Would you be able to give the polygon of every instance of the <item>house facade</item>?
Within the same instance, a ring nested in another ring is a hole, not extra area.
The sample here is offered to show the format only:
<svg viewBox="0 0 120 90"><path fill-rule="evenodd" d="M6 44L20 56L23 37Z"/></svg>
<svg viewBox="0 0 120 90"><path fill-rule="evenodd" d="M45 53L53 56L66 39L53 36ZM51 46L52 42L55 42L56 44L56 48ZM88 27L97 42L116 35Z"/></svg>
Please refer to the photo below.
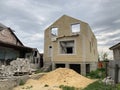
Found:
<svg viewBox="0 0 120 90"><path fill-rule="evenodd" d="M109 67L108 65L109 70L108 74L114 79L116 83L120 82L120 43L119 43L115 45L114 45L108 49L113 50L113 54L114 60L113 60L109 62Z"/></svg>
<svg viewBox="0 0 120 90"><path fill-rule="evenodd" d="M94 34L93 33L90 27L87 23L71 17L66 15L64 15L56 21L50 26L45 30L44 37L44 62L47 63L51 63L52 65L52 69L54 70L55 68L64 67L73 69L79 73L83 75L85 75L91 71L96 69L97 67L98 56L97 45L97 41Z"/></svg>

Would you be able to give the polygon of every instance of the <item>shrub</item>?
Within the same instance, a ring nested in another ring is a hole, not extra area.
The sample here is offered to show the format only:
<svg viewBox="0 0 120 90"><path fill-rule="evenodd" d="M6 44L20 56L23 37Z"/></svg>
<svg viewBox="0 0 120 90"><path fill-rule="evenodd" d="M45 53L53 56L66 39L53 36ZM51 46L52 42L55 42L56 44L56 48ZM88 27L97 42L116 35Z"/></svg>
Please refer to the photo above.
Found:
<svg viewBox="0 0 120 90"><path fill-rule="evenodd" d="M58 87L61 88L63 90L81 90L81 89L73 87L61 85Z"/></svg>
<svg viewBox="0 0 120 90"><path fill-rule="evenodd" d="M41 70L39 69L38 68L35 72L35 74L41 73Z"/></svg>
<svg viewBox="0 0 120 90"><path fill-rule="evenodd" d="M89 76L89 77L94 79L97 78L95 79L105 78L105 69L103 68L99 69L98 69L94 71L92 71L88 74L85 76Z"/></svg>
<svg viewBox="0 0 120 90"><path fill-rule="evenodd" d="M24 85L26 83L22 80L20 80L19 85Z"/></svg>
<svg viewBox="0 0 120 90"><path fill-rule="evenodd" d="M120 88L117 86L106 85L102 82L101 81L97 81L89 85L85 88L82 90L120 90Z"/></svg>

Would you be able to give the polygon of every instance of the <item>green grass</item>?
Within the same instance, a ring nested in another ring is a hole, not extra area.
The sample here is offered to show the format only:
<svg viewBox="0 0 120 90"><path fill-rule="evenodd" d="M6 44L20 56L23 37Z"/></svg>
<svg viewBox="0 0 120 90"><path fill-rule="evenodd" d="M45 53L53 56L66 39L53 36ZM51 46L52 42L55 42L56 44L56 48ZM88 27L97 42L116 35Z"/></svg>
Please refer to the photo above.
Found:
<svg viewBox="0 0 120 90"><path fill-rule="evenodd" d="M61 85L58 87L61 88L63 90L82 90L82 89L69 86Z"/></svg>
<svg viewBox="0 0 120 90"><path fill-rule="evenodd" d="M100 81L97 81L89 85L85 88L82 90L120 90L120 84L119 84L115 86L110 85L106 85Z"/></svg>
<svg viewBox="0 0 120 90"><path fill-rule="evenodd" d="M38 68L35 72L35 74L36 74L43 72L39 69Z"/></svg>
<svg viewBox="0 0 120 90"><path fill-rule="evenodd" d="M34 87L32 86L32 84L31 86L22 87L22 89L26 89L25 90L29 89L29 90Z"/></svg>
<svg viewBox="0 0 120 90"><path fill-rule="evenodd" d="M114 85L115 86L107 85L106 85L99 80L89 85L85 88L84 89L72 87L70 86L60 85L59 88L61 88L63 90L120 90L120 84Z"/></svg>
<svg viewBox="0 0 120 90"><path fill-rule="evenodd" d="M94 79L101 79L105 78L105 69L103 68L99 69L94 70L96 71L92 71L88 74L86 76L91 78Z"/></svg>
<svg viewBox="0 0 120 90"><path fill-rule="evenodd" d="M25 84L25 81L21 80L20 79L19 84L20 86Z"/></svg>

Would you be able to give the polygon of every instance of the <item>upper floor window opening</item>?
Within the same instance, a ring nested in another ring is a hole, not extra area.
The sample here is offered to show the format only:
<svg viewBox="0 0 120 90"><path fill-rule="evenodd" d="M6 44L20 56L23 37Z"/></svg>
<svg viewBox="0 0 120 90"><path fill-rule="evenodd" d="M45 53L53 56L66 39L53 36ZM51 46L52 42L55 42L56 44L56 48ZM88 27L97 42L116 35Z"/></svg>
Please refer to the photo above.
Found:
<svg viewBox="0 0 120 90"><path fill-rule="evenodd" d="M72 33L75 33L80 32L80 24L78 23L74 24L71 25L72 31Z"/></svg>
<svg viewBox="0 0 120 90"><path fill-rule="evenodd" d="M54 36L58 36L58 28L54 27L51 29L51 34Z"/></svg>

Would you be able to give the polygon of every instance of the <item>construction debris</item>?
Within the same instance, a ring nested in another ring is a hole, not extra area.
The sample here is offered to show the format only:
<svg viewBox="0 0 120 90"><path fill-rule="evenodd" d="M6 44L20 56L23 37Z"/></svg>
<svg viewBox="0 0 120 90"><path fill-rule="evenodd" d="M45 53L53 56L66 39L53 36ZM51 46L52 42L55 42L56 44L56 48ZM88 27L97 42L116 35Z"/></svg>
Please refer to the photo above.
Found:
<svg viewBox="0 0 120 90"><path fill-rule="evenodd" d="M17 58L17 60L14 60L9 63L11 64L7 66L3 65L0 67L0 78L2 79L10 77L17 74L18 75L23 74L21 75L28 73L26 74L30 74L32 70L30 66L31 64L30 65L30 60L22 58Z"/></svg>
<svg viewBox="0 0 120 90"><path fill-rule="evenodd" d="M37 80L29 79L26 83L25 85L14 88L14 90L23 90L23 88L31 87L30 88L30 90L62 90L58 87L61 85L63 85L72 86L78 88L84 88L91 83L92 83L96 80L92 80L85 77L81 75L70 69L64 68L60 68L58 69L57 69L46 74Z"/></svg>
<svg viewBox="0 0 120 90"><path fill-rule="evenodd" d="M111 79L113 78L109 76L105 78L101 81L107 85L114 85L115 83L113 79Z"/></svg>
<svg viewBox="0 0 120 90"><path fill-rule="evenodd" d="M30 62L30 60L26 59L16 58L18 59L13 61L9 64L12 66L14 74L15 73L31 73Z"/></svg>

